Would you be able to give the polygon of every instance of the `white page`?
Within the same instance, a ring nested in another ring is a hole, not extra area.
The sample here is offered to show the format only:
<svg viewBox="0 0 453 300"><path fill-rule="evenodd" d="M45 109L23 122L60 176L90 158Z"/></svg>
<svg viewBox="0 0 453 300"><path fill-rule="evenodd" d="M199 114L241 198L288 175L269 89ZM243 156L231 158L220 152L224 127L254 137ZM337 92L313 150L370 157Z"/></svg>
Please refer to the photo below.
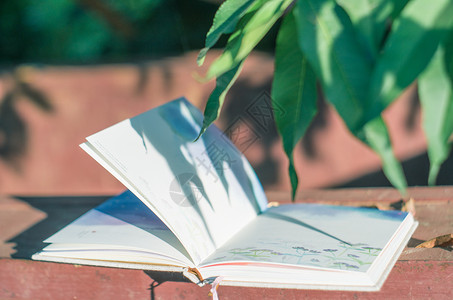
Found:
<svg viewBox="0 0 453 300"><path fill-rule="evenodd" d="M144 262L149 261L149 252L157 258L178 261L180 265L194 267L189 255L179 241L160 219L150 210L134 195L129 190L119 195L112 198L88 212L44 241L46 243L54 243L43 250L44 255L69 257L112 260L112 256L119 260L122 254L130 251L130 257L136 256L134 262ZM140 256L144 256L144 260L140 260Z"/></svg>
<svg viewBox="0 0 453 300"><path fill-rule="evenodd" d="M181 98L117 124L87 138L88 143L84 147L87 151L133 192L150 208L154 211L175 234L182 243L196 263L215 251L218 246L222 245L266 207L267 201L261 186L248 162L215 126L211 126L197 142L192 141L197 137L202 121L202 114L186 100Z"/></svg>
<svg viewBox="0 0 453 300"><path fill-rule="evenodd" d="M304 267L366 272L384 248L398 231L404 220L412 217L406 213L398 211L382 211L374 209L352 207L311 204L293 204L270 208L254 220L236 236L203 263L206 270L213 269L207 265L223 264L227 262L236 262L240 263L248 262L293 265ZM398 244L402 241L394 241ZM201 269L202 275L205 270Z"/></svg>

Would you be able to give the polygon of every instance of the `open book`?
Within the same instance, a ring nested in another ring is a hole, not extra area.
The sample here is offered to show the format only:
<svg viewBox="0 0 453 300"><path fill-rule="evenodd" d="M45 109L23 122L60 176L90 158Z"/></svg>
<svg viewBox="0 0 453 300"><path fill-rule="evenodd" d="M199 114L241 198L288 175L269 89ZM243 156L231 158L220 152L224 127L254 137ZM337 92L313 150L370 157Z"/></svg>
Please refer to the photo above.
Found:
<svg viewBox="0 0 453 300"><path fill-rule="evenodd" d="M247 286L349 290L378 290L381 286L416 227L417 223L410 214L398 211L380 211L375 209L313 204L291 204L269 207L260 183L248 162L218 128L212 126L194 143L203 120L201 113L185 99L181 98L114 125L89 137L81 147L126 186L128 191L109 200L85 214L46 240L50 245L34 255L33 259L81 264L182 272L186 277L198 284L207 283L218 277L222 278L221 284Z"/></svg>

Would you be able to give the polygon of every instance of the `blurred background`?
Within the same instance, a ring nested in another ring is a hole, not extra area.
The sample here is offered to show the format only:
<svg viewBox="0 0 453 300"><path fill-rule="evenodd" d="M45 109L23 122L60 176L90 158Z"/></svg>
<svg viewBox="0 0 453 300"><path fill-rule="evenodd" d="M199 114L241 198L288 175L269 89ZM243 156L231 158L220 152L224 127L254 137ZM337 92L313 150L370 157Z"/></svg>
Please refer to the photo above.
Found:
<svg viewBox="0 0 453 300"><path fill-rule="evenodd" d="M211 52L202 68L196 65L197 52L204 46L204 38L221 1L209 0L58 0L3 0L0 6L0 194L19 195L106 195L120 192L124 187L78 147L85 137L117 122L179 97L184 96L203 111L214 82L203 84L195 79L206 72L206 67L220 52L217 48ZM275 29L262 42L255 53L247 61L239 79L228 95L224 109L217 124L250 160L266 190L290 190L286 158L274 126L272 114L284 114L286 108L271 109L269 95L272 79ZM306 137L298 146L295 152L296 165L300 178L300 186L304 189L373 186L390 186L381 171L378 157L350 135L336 113L320 97L319 102L320 111ZM409 185L426 185L429 164L426 154L426 142L420 125L421 117L416 92L413 85L385 113L397 156L402 160ZM438 184L453 184L453 160L450 156L439 174ZM218 47L222 46L226 40L220 40Z"/></svg>

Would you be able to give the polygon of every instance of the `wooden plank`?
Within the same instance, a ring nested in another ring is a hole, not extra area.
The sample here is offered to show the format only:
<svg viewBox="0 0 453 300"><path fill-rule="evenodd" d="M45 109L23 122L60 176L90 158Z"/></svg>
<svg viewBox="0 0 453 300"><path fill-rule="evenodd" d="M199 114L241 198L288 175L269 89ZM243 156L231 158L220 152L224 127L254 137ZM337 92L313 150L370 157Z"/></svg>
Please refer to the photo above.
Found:
<svg viewBox="0 0 453 300"><path fill-rule="evenodd" d="M0 257L29 258L35 253L44 247L45 245L42 241L80 216L84 213L98 205L109 197L103 196L89 197L79 196L70 197L66 196L64 197L0 197Z"/></svg>
<svg viewBox="0 0 453 300"><path fill-rule="evenodd" d="M149 289L150 279L144 272L122 269L101 268L80 266L67 264L49 263L18 259L0 259L0 299L146 299L149 295Z"/></svg>
<svg viewBox="0 0 453 300"><path fill-rule="evenodd" d="M393 188L383 187L381 188L357 188L317 190L303 190L296 195L296 202L317 202L340 203L360 203L381 202L394 202L400 200L401 196L398 191ZM453 186L440 186L436 187L408 187L408 198L412 197L417 202L437 202L448 203L453 201ZM266 193L271 201L286 203L290 202L290 192L274 191L267 191Z"/></svg>
<svg viewBox="0 0 453 300"><path fill-rule="evenodd" d="M209 286L199 287L191 283L170 281L155 282L144 271L83 266L2 258L0 262L0 299L208 299ZM276 289L269 289L220 286L219 291L220 299L343 299L453 299L453 261L440 261L398 261L380 292L352 292Z"/></svg>
<svg viewBox="0 0 453 300"><path fill-rule="evenodd" d="M13 107L27 128L27 155L20 157L21 173L0 159L0 189L3 193L28 195L95 194L107 194L119 192L123 185L77 147L85 137L118 122L183 95L202 110L215 82L201 83L194 78L193 73L204 74L210 62L220 54L220 50L213 50L208 53L204 66L200 68L196 63L197 51L192 51L180 56L156 59L137 64L116 64L87 66L54 66L18 68L22 79L44 94L53 108L52 114L48 114L37 108L32 101L20 101ZM379 157L363 144L352 136L334 109L328 105L321 105L320 112L303 143L299 144L294 152L301 188L311 188L341 185L370 173L379 171L381 167ZM273 72L274 56L264 53L252 53L247 59L237 83L233 86L225 103L224 109L217 124L224 130L236 123L239 116L246 128L251 126L258 140L243 152L258 172L265 186L277 189L290 189L287 171L287 160L270 118L259 121L249 107L263 96L262 91L269 90ZM408 171L408 179L412 184L426 181L428 169L426 165L427 157L418 155L426 152L426 142L420 120L421 111L412 109L416 94L415 83L385 111L384 117L391 133L395 153L400 160L404 161ZM448 172L440 172L439 182L452 182ZM381 184L388 183L381 172L372 177ZM444 165L445 169L452 166L450 158ZM266 129L261 127L263 120L270 124Z"/></svg>
<svg viewBox="0 0 453 300"><path fill-rule="evenodd" d="M0 197L0 299L187 299L206 299L210 287L201 288L191 283L183 282L184 278L176 274L147 273L137 270L117 269L31 261L30 256L44 246L43 240L85 212L104 201L107 197ZM453 299L453 252L443 248L429 249L418 249L407 247L397 262L380 292L374 293L336 292L301 290L245 288L223 286L219 289L220 299L298 299L302 298L319 299L331 298L338 299L380 299ZM435 188L413 188L409 190L415 200L418 220L420 225L409 246L437 235L453 232L453 187L439 187ZM341 190L304 191L298 195L297 201L329 203L353 205L368 205L377 201L391 202L399 199L399 194L392 189L345 189ZM287 193L268 192L269 201L289 202Z"/></svg>

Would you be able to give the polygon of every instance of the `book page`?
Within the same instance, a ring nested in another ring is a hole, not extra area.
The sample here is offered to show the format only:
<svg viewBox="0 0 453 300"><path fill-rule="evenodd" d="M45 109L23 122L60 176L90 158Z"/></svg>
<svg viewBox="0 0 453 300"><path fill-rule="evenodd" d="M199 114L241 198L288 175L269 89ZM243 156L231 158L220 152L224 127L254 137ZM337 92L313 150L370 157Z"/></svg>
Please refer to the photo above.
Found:
<svg viewBox="0 0 453 300"><path fill-rule="evenodd" d="M397 232L408 214L400 211L381 211L376 209L312 204L291 204L270 208L259 216L234 238L206 260L202 265L208 270L214 266L229 263L254 263L259 264L266 263L329 269L366 272L375 260Z"/></svg>
<svg viewBox="0 0 453 300"><path fill-rule="evenodd" d="M214 126L210 126L200 139L194 142L200 130L202 122L202 114L185 99L181 98L119 123L87 138L87 143L82 147L116 177L154 212L174 233L185 247L195 263L200 262L229 239L266 207L267 200L254 172L244 157L224 135Z"/></svg>
<svg viewBox="0 0 453 300"><path fill-rule="evenodd" d="M118 260L126 253L130 260L135 263L139 262L150 263L153 258L186 267L195 265L180 242L161 220L134 195L129 190L119 195L108 200L85 214L44 241L46 243L54 243L44 249L41 255L59 256L69 258L73 257L80 258L87 256L88 259L113 260Z"/></svg>

